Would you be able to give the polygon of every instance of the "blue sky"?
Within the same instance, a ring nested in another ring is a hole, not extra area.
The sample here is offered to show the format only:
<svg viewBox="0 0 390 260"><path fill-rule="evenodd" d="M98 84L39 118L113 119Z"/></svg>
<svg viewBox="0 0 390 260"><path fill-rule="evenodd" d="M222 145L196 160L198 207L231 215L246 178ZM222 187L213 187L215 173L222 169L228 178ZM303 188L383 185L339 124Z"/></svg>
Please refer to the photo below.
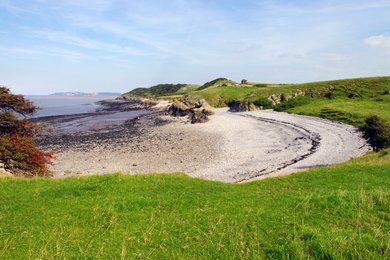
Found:
<svg viewBox="0 0 390 260"><path fill-rule="evenodd" d="M255 82L294 83L332 79L384 75L390 75L390 0L326 0L322 1L250 0L235 1L231 0L145 0L141 1L101 0L90 1L82 0L0 0L0 84L10 87L13 92L25 94L45 94L62 91L82 91L86 92L109 91L125 92L136 87L144 87L159 83L195 83L200 84L218 77L226 77L238 81L244 78Z"/></svg>

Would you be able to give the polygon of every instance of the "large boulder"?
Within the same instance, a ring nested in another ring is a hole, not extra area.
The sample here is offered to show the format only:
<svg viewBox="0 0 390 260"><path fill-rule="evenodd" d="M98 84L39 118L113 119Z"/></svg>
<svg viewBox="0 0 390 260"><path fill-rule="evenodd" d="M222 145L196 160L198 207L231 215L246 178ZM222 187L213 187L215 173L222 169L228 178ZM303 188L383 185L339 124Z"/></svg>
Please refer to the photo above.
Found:
<svg viewBox="0 0 390 260"><path fill-rule="evenodd" d="M209 120L208 116L202 108L194 108L189 115L189 120L192 124L199 123L203 123L208 121Z"/></svg>
<svg viewBox="0 0 390 260"><path fill-rule="evenodd" d="M180 101L176 100L169 106L168 105L168 109L167 109L169 114L176 117L177 116L183 117L184 116L188 115L191 108L184 103Z"/></svg>
<svg viewBox="0 0 390 260"><path fill-rule="evenodd" d="M212 115L214 112L213 107L210 106L205 100L201 100L197 102L183 101L176 100L167 108L167 112L171 115L177 117L177 116L181 117L188 116L189 121L192 123L203 123L208 121L209 120L208 116Z"/></svg>

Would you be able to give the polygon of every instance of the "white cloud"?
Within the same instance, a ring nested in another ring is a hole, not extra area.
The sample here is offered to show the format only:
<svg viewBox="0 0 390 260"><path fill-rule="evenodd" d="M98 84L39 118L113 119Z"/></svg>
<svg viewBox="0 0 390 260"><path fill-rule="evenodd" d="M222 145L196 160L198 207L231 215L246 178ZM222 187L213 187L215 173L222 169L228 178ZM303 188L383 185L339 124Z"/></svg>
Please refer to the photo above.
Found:
<svg viewBox="0 0 390 260"><path fill-rule="evenodd" d="M39 36L43 36L52 41L89 49L97 50L101 50L127 55L131 55L142 56L148 54L137 49L126 46L120 46L116 44L108 43L103 42L83 37L78 37L80 36L74 34L70 34L66 32L48 31L34 31L33 33Z"/></svg>
<svg viewBox="0 0 390 260"><path fill-rule="evenodd" d="M369 45L373 47L377 47L382 48L384 49L386 54L390 54L390 36L379 35L377 36L372 36L365 39L364 42Z"/></svg>
<svg viewBox="0 0 390 260"><path fill-rule="evenodd" d="M88 58L87 56L82 53L61 48L54 47L56 48L49 47L45 46L47 47L32 47L28 48L14 47L0 47L0 51L4 53L9 53L15 55L15 54L26 55L48 56L60 57L66 60L73 61L80 61Z"/></svg>
<svg viewBox="0 0 390 260"><path fill-rule="evenodd" d="M110 0L64 0L59 2L61 3L65 6L84 9L93 11L98 12L102 12L108 10L112 5L112 1Z"/></svg>
<svg viewBox="0 0 390 260"><path fill-rule="evenodd" d="M356 76L388 74L389 62L381 57L386 53L390 55L390 36L388 32L390 0L342 0L304 1L270 0L228 1L182 0L165 1L149 0L143 1L125 0L0 0L0 16L8 17L0 30L0 52L6 59L0 59L0 65L13 63L16 71L25 75L31 67L28 61L33 60L37 65L49 61L54 64L57 60L59 64L72 71L74 62L62 62L66 60L77 62L77 69L85 69L85 79L80 77L82 84L97 78L102 82L116 82L120 85L149 85L163 81L202 82L217 76L281 82L297 82ZM49 77L62 77L61 73L53 70ZM65 79L63 85L74 85L78 82ZM122 82L118 81L120 73L123 73ZM22 59L12 59L12 55L16 55ZM38 79L48 79L47 75ZM1 72L6 76L13 74ZM363 39L365 46L362 52ZM47 85L54 85L48 81Z"/></svg>
<svg viewBox="0 0 390 260"><path fill-rule="evenodd" d="M8 52L11 53L28 54L28 55L41 54L41 52L31 48L27 48L13 47L0 47L0 51L4 52L4 53Z"/></svg>

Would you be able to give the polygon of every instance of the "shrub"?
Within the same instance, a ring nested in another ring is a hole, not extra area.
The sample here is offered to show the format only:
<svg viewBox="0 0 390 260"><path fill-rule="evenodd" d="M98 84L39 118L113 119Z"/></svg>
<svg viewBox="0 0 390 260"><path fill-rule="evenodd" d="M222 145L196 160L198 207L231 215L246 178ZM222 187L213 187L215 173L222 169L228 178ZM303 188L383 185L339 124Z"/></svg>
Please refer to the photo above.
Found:
<svg viewBox="0 0 390 260"><path fill-rule="evenodd" d="M261 88L265 88L269 85L265 84L259 83L261 84L255 84L254 87Z"/></svg>
<svg viewBox="0 0 390 260"><path fill-rule="evenodd" d="M272 108L272 101L266 98L260 98L262 99L258 99L253 102L256 106L260 106L264 108Z"/></svg>
<svg viewBox="0 0 390 260"><path fill-rule="evenodd" d="M292 108L304 105L310 102L308 97L305 97L302 96L294 98L287 100L289 101L282 102L275 106L274 110L277 111L283 111Z"/></svg>
<svg viewBox="0 0 390 260"><path fill-rule="evenodd" d="M288 99L286 95L287 94L282 93L280 97L280 101L283 102L289 101L288 100Z"/></svg>
<svg viewBox="0 0 390 260"><path fill-rule="evenodd" d="M0 113L0 134L20 134L24 136L28 136L30 137L34 136L36 130L34 127L28 120L24 119L19 119L12 114L11 112L7 111L8 112L4 112Z"/></svg>
<svg viewBox="0 0 390 260"><path fill-rule="evenodd" d="M364 136L368 141L369 144L373 147L374 151L378 151L381 149L385 148L390 147L390 126L386 124L383 120L376 116L371 116L365 119L365 124L362 128L363 133L364 131Z"/></svg>
<svg viewBox="0 0 390 260"><path fill-rule="evenodd" d="M8 88L4 87L0 87L0 166L14 174L30 176L48 176L49 172L47 166L53 156L52 153L39 150L34 140L34 138L38 131L35 125L34 125L24 117L28 115L32 115L38 108L31 102L27 100L22 96L12 94Z"/></svg>
<svg viewBox="0 0 390 260"><path fill-rule="evenodd" d="M34 176L48 176L50 175L46 164L50 163L50 159L54 156L51 152L45 152L38 149L32 137L22 136L15 134L12 135L0 135L0 159L3 164L5 169L17 175Z"/></svg>
<svg viewBox="0 0 390 260"><path fill-rule="evenodd" d="M351 99L359 98L361 96L357 93L353 92L349 92L347 95L348 98Z"/></svg>
<svg viewBox="0 0 390 260"><path fill-rule="evenodd" d="M324 97L328 99L333 99L334 98L334 94L332 92L328 92L324 94Z"/></svg>

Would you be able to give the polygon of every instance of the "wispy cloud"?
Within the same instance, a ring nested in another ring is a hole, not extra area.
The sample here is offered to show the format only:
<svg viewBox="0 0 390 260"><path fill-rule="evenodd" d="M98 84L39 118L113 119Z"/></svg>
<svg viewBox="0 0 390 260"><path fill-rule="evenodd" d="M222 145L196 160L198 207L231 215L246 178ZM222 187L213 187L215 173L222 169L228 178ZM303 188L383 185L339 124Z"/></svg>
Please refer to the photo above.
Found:
<svg viewBox="0 0 390 260"><path fill-rule="evenodd" d="M10 47L0 47L1 52L4 54L8 53L14 55L21 55L42 56L46 56L59 57L65 60L72 61L79 61L83 60L88 59L88 56L80 52L73 51L66 49L55 47L56 48L49 47L45 46L47 47L32 47L28 48Z"/></svg>
<svg viewBox="0 0 390 260"><path fill-rule="evenodd" d="M0 47L1 52L6 53L11 53L26 54L31 55L38 54L42 54L42 52L31 48L27 48L11 47Z"/></svg>
<svg viewBox="0 0 390 260"><path fill-rule="evenodd" d="M61 1L57 1L57 5L58 4L69 7L70 8L74 8L78 9L80 8L97 12L102 12L108 10L112 5L114 1L112 0L63 0Z"/></svg>
<svg viewBox="0 0 390 260"><path fill-rule="evenodd" d="M45 36L48 40L63 44L71 45L84 48L96 50L102 50L106 52L112 52L125 55L135 55L139 56L148 55L144 52L127 46L120 46L116 44L108 43L103 42L84 37L81 37L77 35L65 32L51 31L32 31L32 33L38 36Z"/></svg>
<svg viewBox="0 0 390 260"><path fill-rule="evenodd" d="M120 23L113 21L107 20L103 18L99 19L88 15L68 15L67 18L72 26L78 29L85 30L85 29L96 33L107 33L112 36L117 36L123 39L149 47L153 48L159 51L167 52L169 51L158 43L161 42L157 40L147 39L151 37L144 34L146 33L136 29L135 29L133 25L125 23Z"/></svg>
<svg viewBox="0 0 390 260"><path fill-rule="evenodd" d="M16 13L24 11L24 9L15 5L11 2L7 0L2 0L4 1L0 1L0 7L10 13Z"/></svg>
<svg viewBox="0 0 390 260"><path fill-rule="evenodd" d="M234 1L178 0L167 1L155 0L136 1L114 0L30 0L0 0L0 14L2 18L0 50L0 67L14 63L14 68L20 68L20 72L28 71L32 56L37 65L47 62L51 64L68 64L71 71L73 61L79 69L85 68L84 83L93 78L98 78L105 82L123 80L122 85L126 86L155 84L158 79L168 80L180 78L184 81L201 83L213 76L238 77L242 75L251 80L293 82L325 79L355 75L382 74L387 71L389 63L383 60L383 53L390 53L389 41L390 5L389 0L325 0L321 1L253 0ZM8 78L11 73L0 72L0 77ZM19 59L13 59L6 53L18 55ZM124 76L118 77L118 71L113 68L119 69ZM52 77L58 74L53 68ZM65 59L70 62L61 63ZM91 63L95 68L91 71Z"/></svg>
<svg viewBox="0 0 390 260"><path fill-rule="evenodd" d="M379 35L377 36L372 36L365 39L364 42L369 45L373 47L378 47L384 49L384 50L386 54L390 54L390 36Z"/></svg>

